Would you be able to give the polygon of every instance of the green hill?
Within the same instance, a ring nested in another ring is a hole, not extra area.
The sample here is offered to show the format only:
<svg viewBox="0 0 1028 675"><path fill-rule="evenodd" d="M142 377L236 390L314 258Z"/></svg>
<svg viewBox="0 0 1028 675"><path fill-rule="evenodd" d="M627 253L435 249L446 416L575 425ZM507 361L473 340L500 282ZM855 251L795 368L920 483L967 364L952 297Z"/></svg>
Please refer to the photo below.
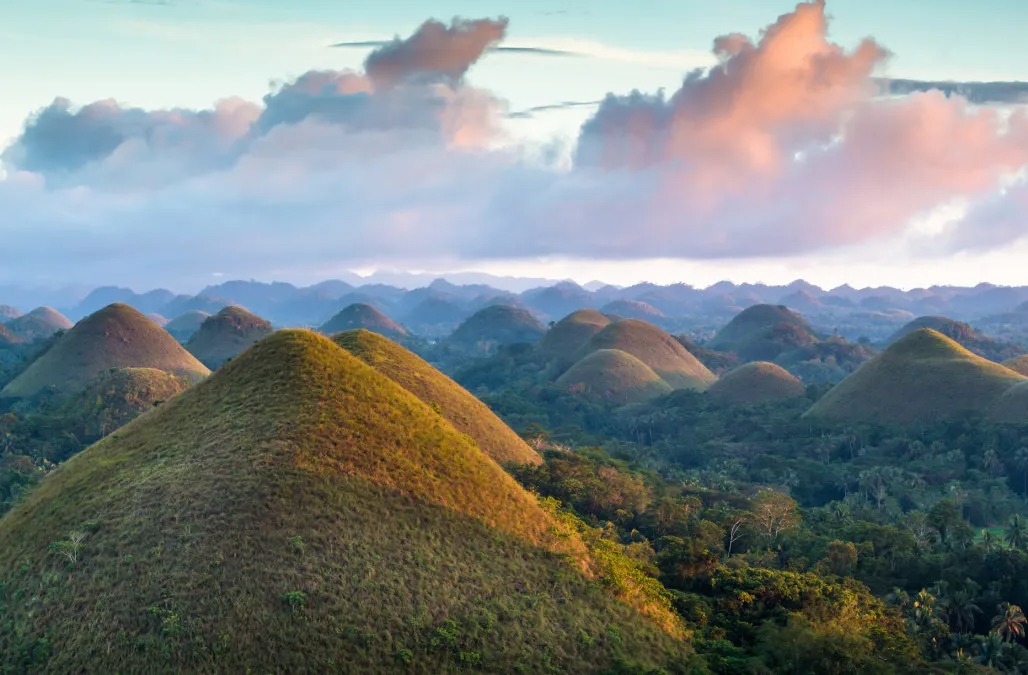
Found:
<svg viewBox="0 0 1028 675"><path fill-rule="evenodd" d="M1009 389L997 400L995 405L990 411L990 418L996 421L1009 423L1020 424L1028 423L1028 380L1017 384Z"/></svg>
<svg viewBox="0 0 1028 675"><path fill-rule="evenodd" d="M580 354L583 358L592 352L604 349L620 350L633 356L650 368L674 389L689 389L704 390L716 380L715 376L673 337L652 324L636 319L625 319L610 324L594 336Z"/></svg>
<svg viewBox="0 0 1028 675"><path fill-rule="evenodd" d="M40 307L26 314L10 320L6 324L8 329L14 334L25 341L30 342L49 338L59 331L70 329L73 324L64 315L49 307Z"/></svg>
<svg viewBox="0 0 1028 675"><path fill-rule="evenodd" d="M193 310L178 316L165 325L164 329L178 341L184 344L188 342L211 314L197 310Z"/></svg>
<svg viewBox="0 0 1028 675"><path fill-rule="evenodd" d="M816 343L820 340L805 319L784 306L762 304L750 307L741 312L716 334L705 347L718 351L735 353L744 361L773 361L781 354Z"/></svg>
<svg viewBox="0 0 1028 675"><path fill-rule="evenodd" d="M732 404L760 404L805 396L806 389L800 380L780 366L767 362L752 362L743 365L725 374L707 390L708 395L717 400Z"/></svg>
<svg viewBox="0 0 1028 675"><path fill-rule="evenodd" d="M995 340L980 332L969 324L940 316L922 316L911 321L892 334L886 342L887 346L894 343L903 337L919 329L928 328L936 331L950 338L970 351L990 360L999 361L1014 358L1025 353L1025 349L1019 345Z"/></svg>
<svg viewBox="0 0 1028 675"><path fill-rule="evenodd" d="M648 303L642 301L625 299L621 299L610 302L601 308L602 313L622 318L631 318L651 321L663 319L665 316L659 309Z"/></svg>
<svg viewBox="0 0 1028 675"><path fill-rule="evenodd" d="M611 319L596 310L584 309L570 314L559 321L543 335L537 346L538 351L548 360L554 361L557 372L561 372L574 363L576 355L589 341L593 336L611 323Z"/></svg>
<svg viewBox="0 0 1028 675"><path fill-rule="evenodd" d="M1002 365L1023 375L1028 376L1028 355L1017 357L1003 362Z"/></svg>
<svg viewBox="0 0 1028 675"><path fill-rule="evenodd" d="M480 310L463 322L449 338L449 342L467 347L475 347L489 349L499 346L520 343L536 343L543 336L545 329L538 319L527 310L507 305L492 305Z"/></svg>
<svg viewBox="0 0 1028 675"><path fill-rule="evenodd" d="M673 391L672 387L647 365L632 355L616 349L600 349L589 354L575 364L555 381L559 387L588 398L612 403L625 404L647 401Z"/></svg>
<svg viewBox="0 0 1028 675"><path fill-rule="evenodd" d="M114 368L154 368L194 381L204 378L210 371L178 344L170 335L139 312L127 305L117 303L100 310L79 322L59 339L21 374L0 391L0 398L29 398L49 388L63 395L75 393L101 373Z"/></svg>
<svg viewBox="0 0 1028 675"><path fill-rule="evenodd" d="M237 306L231 306L223 309L203 322L199 329L190 339L186 345L186 349L211 370L215 370L273 331L272 325L267 321Z"/></svg>
<svg viewBox="0 0 1028 675"><path fill-rule="evenodd" d="M332 337L335 342L430 406L445 418L459 431L470 436L485 453L501 464L539 464L542 460L538 453L530 447L485 405L455 382L410 351L380 335L362 329L338 334Z"/></svg>
<svg viewBox="0 0 1028 675"><path fill-rule="evenodd" d="M987 410L1013 385L1026 380L1024 376L972 353L949 338L931 329L921 329L904 337L866 363L823 396L805 415L828 421L853 422L906 423L952 419Z"/></svg>
<svg viewBox="0 0 1028 675"><path fill-rule="evenodd" d="M588 579L589 557L577 536L561 536L558 524L538 502L467 438L410 393L325 338L306 331L280 331L262 341L203 382L69 460L0 521L0 670L64 672L435 672L479 669L497 672L564 672L652 670L682 656L687 647Z"/></svg>
<svg viewBox="0 0 1028 675"><path fill-rule="evenodd" d="M348 306L334 316L318 330L324 334L330 335L350 330L365 329L385 336L391 339L401 339L408 336L408 331L377 309L367 304L361 303L356 303Z"/></svg>

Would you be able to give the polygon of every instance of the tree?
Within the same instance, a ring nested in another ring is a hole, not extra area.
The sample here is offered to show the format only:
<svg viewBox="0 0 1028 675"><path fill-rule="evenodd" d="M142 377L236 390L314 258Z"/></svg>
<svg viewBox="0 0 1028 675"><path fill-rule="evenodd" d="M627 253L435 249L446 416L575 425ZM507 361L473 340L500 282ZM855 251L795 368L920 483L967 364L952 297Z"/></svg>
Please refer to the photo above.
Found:
<svg viewBox="0 0 1028 675"><path fill-rule="evenodd" d="M952 628L958 633L970 633L974 630L976 617L982 613L981 608L974 602L971 594L965 588L949 592L944 598L944 605L947 617Z"/></svg>
<svg viewBox="0 0 1028 675"><path fill-rule="evenodd" d="M1028 447L1020 447L1016 452L1014 456L1014 463L1017 469L1022 472L1023 482L1023 491L1024 495L1028 496Z"/></svg>
<svg viewBox="0 0 1028 675"><path fill-rule="evenodd" d="M1025 634L1025 627L1028 620L1020 607L1005 601L997 606L997 614L992 621L992 630L1006 641L1011 642L1018 638L1023 638Z"/></svg>
<svg viewBox="0 0 1028 675"><path fill-rule="evenodd" d="M1023 549L1028 541L1028 532L1022 519L1018 513L1012 516L1008 525L1006 533L1006 542L1011 548L1018 549Z"/></svg>
<svg viewBox="0 0 1028 675"><path fill-rule="evenodd" d="M843 576L850 574L858 559L858 553L856 545L851 542L845 542L840 540L836 540L829 543L827 551L828 556L829 566L836 575Z"/></svg>
<svg viewBox="0 0 1028 675"><path fill-rule="evenodd" d="M773 548L781 533L792 529L800 524L801 518L796 501L786 494L770 489L765 489L760 492L753 502L750 521L753 527L760 535L766 539L768 549Z"/></svg>

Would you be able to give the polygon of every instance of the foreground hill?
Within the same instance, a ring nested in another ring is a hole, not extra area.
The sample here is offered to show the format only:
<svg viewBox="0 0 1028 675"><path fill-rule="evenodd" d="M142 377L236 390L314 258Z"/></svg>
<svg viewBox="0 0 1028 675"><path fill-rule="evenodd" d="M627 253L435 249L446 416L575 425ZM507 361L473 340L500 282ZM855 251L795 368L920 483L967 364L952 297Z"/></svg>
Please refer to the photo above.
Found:
<svg viewBox="0 0 1028 675"><path fill-rule="evenodd" d="M355 329L365 329L385 336L391 339L400 339L408 336L407 330L392 320L379 310L365 303L354 303L345 308L320 327L320 332L329 335Z"/></svg>
<svg viewBox="0 0 1028 675"><path fill-rule="evenodd" d="M773 361L784 353L819 342L819 338L804 318L781 305L760 304L747 308L731 320L706 346L717 351L736 353L743 361Z"/></svg>
<svg viewBox="0 0 1028 675"><path fill-rule="evenodd" d="M949 338L931 329L920 329L904 337L866 363L827 393L805 415L829 421L897 423L954 419L968 414L986 412L1011 386L1027 380L1024 376L972 353Z"/></svg>
<svg viewBox="0 0 1028 675"><path fill-rule="evenodd" d="M950 338L970 351L991 360L1000 361L1012 358L1025 353L1025 349L1018 345L995 340L977 330L967 323L940 316L923 316L913 320L902 327L889 337L885 344L892 344L907 335L917 330L924 328L932 329Z"/></svg>
<svg viewBox="0 0 1028 675"><path fill-rule="evenodd" d="M197 310L191 310L174 318L164 326L164 329L178 341L183 344L187 343L200 328L204 322L212 315L209 313Z"/></svg>
<svg viewBox="0 0 1028 675"><path fill-rule="evenodd" d="M707 394L717 400L732 404L759 404L801 397L807 392L800 380L780 366L767 362L752 362L741 366L725 374L707 390Z"/></svg>
<svg viewBox="0 0 1028 675"><path fill-rule="evenodd" d="M647 365L631 354L615 349L601 349L591 353L576 363L555 381L562 388L585 397L610 403L625 404L647 401L673 391L672 387Z"/></svg>
<svg viewBox="0 0 1028 675"><path fill-rule="evenodd" d="M519 343L535 343L543 336L545 329L538 319L526 309L505 305L491 305L480 310L464 321L449 338L449 342L469 347L481 347L492 348L497 346Z"/></svg>
<svg viewBox="0 0 1028 675"><path fill-rule="evenodd" d="M596 334L583 350L581 356L603 349L619 350L633 356L655 372L674 389L689 389L704 390L716 380L716 376L700 362L674 338L656 326L637 319L626 319L612 323Z"/></svg>
<svg viewBox="0 0 1028 675"><path fill-rule="evenodd" d="M78 323L0 392L0 398L29 398L49 388L62 395L74 393L105 371L115 368L155 368L196 382L211 372L192 356L167 333L138 311L124 304L115 304L102 309Z"/></svg>
<svg viewBox="0 0 1028 675"><path fill-rule="evenodd" d="M380 335L362 329L340 333L332 337L333 341L429 405L445 418L459 431L470 436L485 453L501 464L539 464L542 460L538 453L529 446L485 405L455 382L410 351Z"/></svg>
<svg viewBox="0 0 1028 675"><path fill-rule="evenodd" d="M28 313L10 320L6 324L7 328L15 335L27 342L46 339L60 331L70 329L73 324L67 317L50 307L40 307Z"/></svg>
<svg viewBox="0 0 1028 675"><path fill-rule="evenodd" d="M272 325L267 321L237 306L231 306L223 309L203 322L199 329L190 339L186 345L186 349L211 370L215 370L273 331Z"/></svg>
<svg viewBox="0 0 1028 675"><path fill-rule="evenodd" d="M559 536L557 524L538 502L465 436L413 395L322 336L306 331L283 331L266 338L210 378L68 461L0 521L0 603L5 629L0 632L0 670L66 672L388 672L405 667L428 673L471 668L508 672L650 670L681 656L684 646L586 578L589 559L576 536Z"/></svg>
<svg viewBox="0 0 1028 675"><path fill-rule="evenodd" d="M1004 363L1001 364L1023 375L1028 376L1028 355L1025 355L1002 362Z"/></svg>
<svg viewBox="0 0 1028 675"><path fill-rule="evenodd" d="M611 323L611 319L596 310L582 309L568 315L553 325L539 341L537 348L544 358L555 361L556 371L561 372L573 363L578 352L585 347L593 336Z"/></svg>

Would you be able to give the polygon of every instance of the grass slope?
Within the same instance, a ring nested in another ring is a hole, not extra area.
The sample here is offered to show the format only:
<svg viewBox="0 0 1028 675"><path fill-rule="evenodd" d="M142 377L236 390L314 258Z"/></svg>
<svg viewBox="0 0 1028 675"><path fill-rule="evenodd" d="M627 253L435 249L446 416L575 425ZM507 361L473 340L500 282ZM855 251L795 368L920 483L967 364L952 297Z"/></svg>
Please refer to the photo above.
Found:
<svg viewBox="0 0 1028 675"><path fill-rule="evenodd" d="M611 324L596 334L580 354L583 358L592 352L604 349L620 350L633 356L654 371L674 389L687 389L704 390L716 380L716 376L700 362L674 338L654 325L635 319L625 319Z"/></svg>
<svg viewBox="0 0 1028 675"><path fill-rule="evenodd" d="M611 323L611 319L596 310L582 309L570 314L559 321L543 335L537 346L538 351L548 359L555 361L558 372L562 371L574 363L576 355L589 341L593 336Z"/></svg>
<svg viewBox="0 0 1028 675"><path fill-rule="evenodd" d="M110 369L134 367L154 368L195 381L207 376L210 371L185 350L166 332L136 310L124 304L116 303L98 311L78 323L66 333L48 350L0 392L0 398L29 398L52 386L59 394L67 395L78 391L101 373Z"/></svg>
<svg viewBox="0 0 1028 675"><path fill-rule="evenodd" d="M355 303L348 306L334 316L319 329L322 333L329 335L355 329L365 329L385 336L391 339L400 339L408 336L408 331L377 309L368 304L360 303Z"/></svg>
<svg viewBox="0 0 1028 675"><path fill-rule="evenodd" d="M805 394L806 389L800 380L780 366L767 362L752 362L741 366L725 374L707 390L708 395L715 399L732 404L760 404L800 397Z"/></svg>
<svg viewBox="0 0 1028 675"><path fill-rule="evenodd" d="M898 423L952 419L973 413L987 411L1011 386L1027 380L1024 376L972 353L951 339L931 329L920 329L904 337L866 363L824 395L805 415L828 421Z"/></svg>
<svg viewBox="0 0 1028 675"><path fill-rule="evenodd" d="M1014 385L1009 389L997 400L995 405L990 411L990 418L996 421L1008 423L1021 424L1028 422L1028 381Z"/></svg>
<svg viewBox="0 0 1028 675"><path fill-rule="evenodd" d="M600 349L587 355L556 380L558 386L588 398L621 404L626 404L647 401L673 391L672 387L647 365L632 355L616 349Z"/></svg>
<svg viewBox="0 0 1028 675"><path fill-rule="evenodd" d="M1023 355L1025 350L1021 345L993 339L966 323L939 316L922 316L911 321L897 331L887 340L886 344L891 344L914 331L923 328L930 328L947 336L972 352L990 360L1002 361Z"/></svg>
<svg viewBox="0 0 1028 675"><path fill-rule="evenodd" d="M263 340L212 377L68 461L0 522L0 670L41 669L54 672L362 672L487 670L496 672L595 671L659 666L684 654L684 645L608 595L564 554L581 559L575 539L557 535L554 519L500 467L423 402L325 338L306 331L282 331Z"/></svg>
<svg viewBox="0 0 1028 675"><path fill-rule="evenodd" d="M1028 376L1028 355L1017 357L1003 362L1002 365L1023 375Z"/></svg>
<svg viewBox="0 0 1028 675"><path fill-rule="evenodd" d="M179 342L185 344L200 328L206 319L213 315L206 312L196 310L192 310L178 316L165 325L164 329L174 337Z"/></svg>
<svg viewBox="0 0 1028 675"><path fill-rule="evenodd" d="M743 361L772 361L782 353L816 343L819 339L805 319L784 306L761 304L747 308L731 320L706 346L713 350L736 353Z"/></svg>
<svg viewBox="0 0 1028 675"><path fill-rule="evenodd" d="M636 300L621 299L610 302L601 308L602 313L624 318L632 318L646 320L658 320L666 317L659 309L648 303Z"/></svg>
<svg viewBox="0 0 1028 675"><path fill-rule="evenodd" d="M485 453L501 464L539 464L543 459L484 404L454 381L412 352L380 335L367 330L362 329L340 333L332 337L333 341L429 405L445 418L459 431L470 436Z"/></svg>
<svg viewBox="0 0 1028 675"><path fill-rule="evenodd" d="M16 335L8 328L4 324L0 323L0 346L8 346L22 343L23 341L20 337Z"/></svg>
<svg viewBox="0 0 1028 675"><path fill-rule="evenodd" d="M165 403L190 387L189 380L152 368L119 368L104 372L78 393L62 400L55 413L63 418L75 420L80 429L79 434L81 438L99 438L123 426L141 414Z"/></svg>
<svg viewBox="0 0 1028 675"><path fill-rule="evenodd" d="M448 339L452 342L466 346L489 345L506 345L518 343L535 343L544 335L545 329L538 319L526 309L505 305L491 305L480 310L463 322Z"/></svg>
<svg viewBox="0 0 1028 675"><path fill-rule="evenodd" d="M22 339L29 342L48 338L59 331L70 329L73 324L66 316L49 307L39 307L26 314L10 320L6 324L9 330Z"/></svg>
<svg viewBox="0 0 1028 675"><path fill-rule="evenodd" d="M231 306L223 309L203 322L199 329L190 339L186 345L186 349L211 370L217 369L274 330L271 323L237 306Z"/></svg>

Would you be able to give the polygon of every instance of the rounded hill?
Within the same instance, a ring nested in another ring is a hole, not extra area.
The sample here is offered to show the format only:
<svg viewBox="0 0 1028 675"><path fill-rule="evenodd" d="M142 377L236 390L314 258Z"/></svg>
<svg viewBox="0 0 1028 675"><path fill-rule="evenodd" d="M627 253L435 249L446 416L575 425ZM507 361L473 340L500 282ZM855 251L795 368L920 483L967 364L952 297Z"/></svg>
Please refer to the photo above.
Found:
<svg viewBox="0 0 1028 675"><path fill-rule="evenodd" d="M340 333L332 336L333 341L432 407L459 431L471 437L485 453L501 464L539 464L542 460L538 453L529 446L484 404L451 379L412 352L380 335L364 329Z"/></svg>
<svg viewBox="0 0 1028 675"><path fill-rule="evenodd" d="M666 317L659 309L648 303L643 301L626 299L619 299L611 302L603 306L600 310L605 314L612 315L621 318L631 318L652 321L658 321Z"/></svg>
<svg viewBox="0 0 1028 675"><path fill-rule="evenodd" d="M212 315L206 312L198 310L191 310L174 318L163 327L170 334L179 342L185 344L199 330L202 324Z"/></svg>
<svg viewBox="0 0 1028 675"><path fill-rule="evenodd" d="M494 346L537 342L545 332L545 328L535 316L526 309L505 305L491 305L480 310L464 321L449 338L450 342L468 346Z"/></svg>
<svg viewBox="0 0 1028 675"><path fill-rule="evenodd" d="M997 400L995 405L990 411L989 415L991 419L1000 422L1016 424L1023 424L1028 422L1028 379L1010 388Z"/></svg>
<svg viewBox="0 0 1028 675"><path fill-rule="evenodd" d="M51 672L391 672L407 663L420 672L448 672L473 667L495 672L576 672L620 669L657 670L684 655L686 645L588 579L589 557L577 536L560 536L556 520L476 445L416 397L327 339L307 331L281 331L267 337L205 381L69 460L0 521L0 601L9 630L0 632L0 669L18 671L30 654L36 669Z"/></svg>
<svg viewBox="0 0 1028 675"><path fill-rule="evenodd" d="M687 389L704 390L716 380L716 376L700 362L674 338L656 326L637 319L624 319L610 324L595 335L581 353L582 358L592 352L605 349L622 351L633 356L651 369L674 389Z"/></svg>
<svg viewBox="0 0 1028 675"><path fill-rule="evenodd" d="M626 404L650 400L673 391L672 387L647 365L631 354L615 349L600 349L589 354L575 364L555 381L558 387L587 398L611 403Z"/></svg>
<svg viewBox="0 0 1028 675"><path fill-rule="evenodd" d="M1023 375L1028 376L1028 355L1023 355L1003 362L1002 365Z"/></svg>
<svg viewBox="0 0 1028 675"><path fill-rule="evenodd" d="M1002 361L1025 354L1025 349L1019 345L996 340L982 333L967 323L940 316L922 316L911 321L898 330L889 337L886 344L892 344L906 335L923 328L928 328L936 331L950 338L970 351L991 360Z"/></svg>
<svg viewBox="0 0 1028 675"><path fill-rule="evenodd" d="M737 405L746 404L760 404L802 397L807 391L800 380L780 366L769 362L751 362L729 371L710 387L707 392L710 397L723 402Z"/></svg>
<svg viewBox="0 0 1028 675"><path fill-rule="evenodd" d="M571 365L579 351L599 332L611 323L611 319L596 310L582 309L570 314L559 321L545 333L539 342L537 348L546 358L557 361L561 370Z"/></svg>
<svg viewBox="0 0 1028 675"><path fill-rule="evenodd" d="M972 353L951 339L932 329L920 329L904 337L866 363L829 391L804 414L809 417L838 422L907 423L953 419L970 414L986 412L1011 386L1027 380L1024 376Z"/></svg>
<svg viewBox="0 0 1028 675"><path fill-rule="evenodd" d="M70 329L73 324L67 317L51 307L39 307L28 313L10 320L6 324L9 330L15 335L27 342L46 339L51 337L59 331Z"/></svg>
<svg viewBox="0 0 1028 675"><path fill-rule="evenodd" d="M115 368L154 368L197 382L211 372L190 354L166 332L138 311L127 305L116 303L100 310L79 322L0 392L0 398L28 398L51 388L59 394L66 395L78 391L103 372Z"/></svg>
<svg viewBox="0 0 1028 675"><path fill-rule="evenodd" d="M804 318L781 305L758 304L745 309L724 326L706 346L713 350L734 353L744 361L773 361L781 354L816 343L819 338Z"/></svg>
<svg viewBox="0 0 1028 675"><path fill-rule="evenodd" d="M186 345L186 349L211 370L217 369L274 330L271 323L237 306L230 306L207 318Z"/></svg>
<svg viewBox="0 0 1028 675"><path fill-rule="evenodd" d="M4 305L0 304L0 324L22 316L22 312L18 308L8 305Z"/></svg>
<svg viewBox="0 0 1028 675"><path fill-rule="evenodd" d="M355 329L365 329L385 336L391 339L400 339L408 336L408 331L388 317L384 313L368 304L362 303L355 303L348 306L334 316L319 329L322 333L329 335Z"/></svg>
<svg viewBox="0 0 1028 675"><path fill-rule="evenodd" d="M123 426L136 417L166 402L190 387L190 380L153 368L117 368L102 373L79 392L66 398L57 409L58 416L76 421L79 435L84 439L99 438Z"/></svg>

